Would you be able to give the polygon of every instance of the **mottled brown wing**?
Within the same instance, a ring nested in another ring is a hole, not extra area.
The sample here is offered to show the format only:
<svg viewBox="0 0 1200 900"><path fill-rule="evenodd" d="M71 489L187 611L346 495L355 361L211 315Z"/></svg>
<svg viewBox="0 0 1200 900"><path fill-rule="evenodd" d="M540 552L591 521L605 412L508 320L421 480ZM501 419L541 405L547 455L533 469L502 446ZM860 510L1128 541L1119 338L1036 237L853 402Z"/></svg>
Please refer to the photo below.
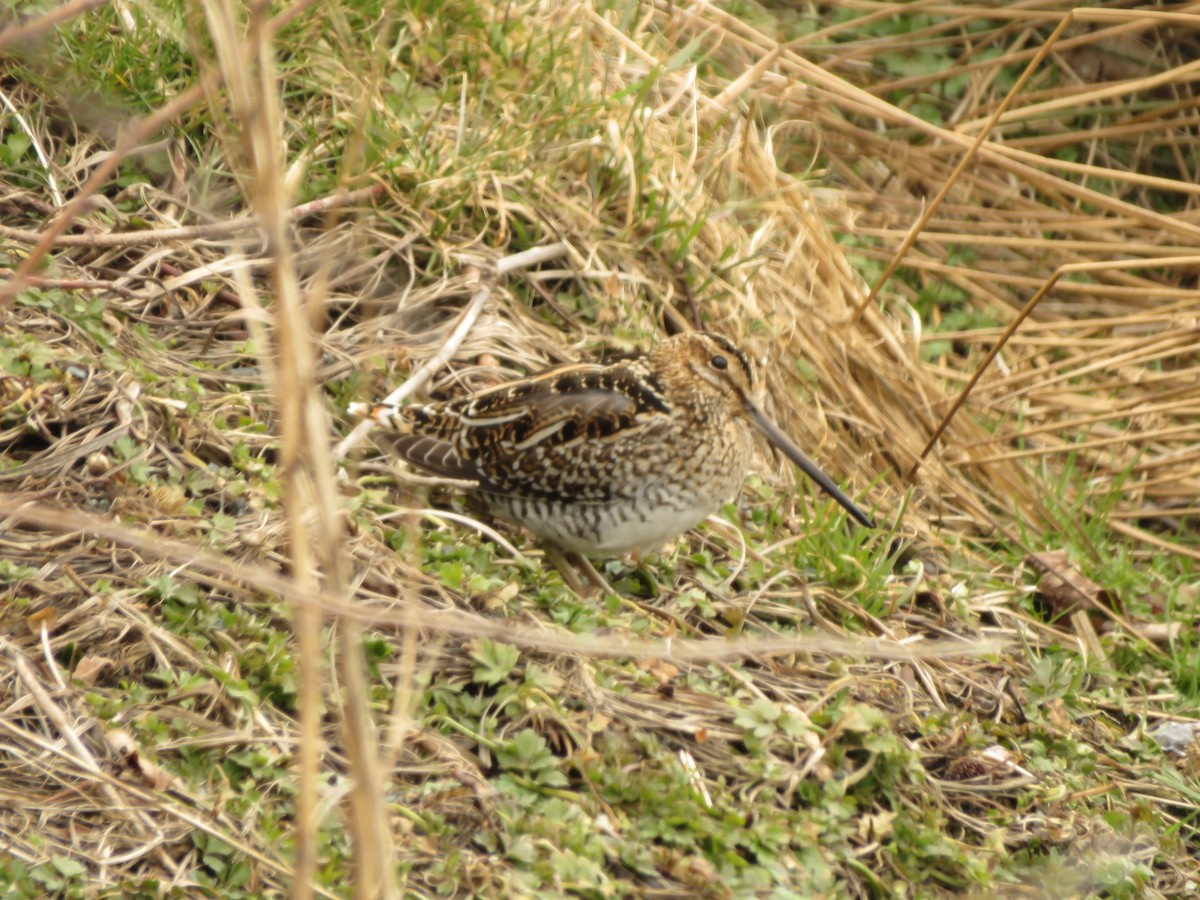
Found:
<svg viewBox="0 0 1200 900"><path fill-rule="evenodd" d="M654 429L654 422L670 408L639 362L607 366L581 365L564 367L454 401L406 407L397 413L395 449L404 460L435 475L476 481L481 491L533 498L556 498L565 494L578 499L600 501L613 497L612 479L605 479L604 453L621 452L620 444L634 444L641 433Z"/></svg>

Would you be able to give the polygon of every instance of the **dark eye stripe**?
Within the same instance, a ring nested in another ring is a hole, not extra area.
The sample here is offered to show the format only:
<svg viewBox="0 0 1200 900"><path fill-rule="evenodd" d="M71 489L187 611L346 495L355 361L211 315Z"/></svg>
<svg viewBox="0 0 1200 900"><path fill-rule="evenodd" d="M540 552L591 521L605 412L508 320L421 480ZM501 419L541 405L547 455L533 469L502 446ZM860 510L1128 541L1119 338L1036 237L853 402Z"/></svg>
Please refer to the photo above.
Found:
<svg viewBox="0 0 1200 900"><path fill-rule="evenodd" d="M755 370L745 353L735 347L735 352L741 365L747 376L748 383L754 384L756 380Z"/></svg>

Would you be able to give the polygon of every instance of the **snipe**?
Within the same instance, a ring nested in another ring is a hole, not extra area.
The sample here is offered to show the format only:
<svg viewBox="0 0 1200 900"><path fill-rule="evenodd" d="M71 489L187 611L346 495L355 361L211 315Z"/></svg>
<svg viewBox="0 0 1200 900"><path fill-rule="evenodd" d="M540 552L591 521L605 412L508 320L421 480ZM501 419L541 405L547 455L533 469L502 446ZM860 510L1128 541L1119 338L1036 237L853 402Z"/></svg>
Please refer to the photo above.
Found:
<svg viewBox="0 0 1200 900"><path fill-rule="evenodd" d="M394 449L407 463L439 476L472 481L488 508L562 550L599 558L652 549L699 523L737 493L752 457L752 424L865 527L873 521L774 425L755 404L756 375L746 355L726 338L705 332L668 337L647 355L611 363L565 365L448 402L374 408L372 416L394 432Z"/></svg>

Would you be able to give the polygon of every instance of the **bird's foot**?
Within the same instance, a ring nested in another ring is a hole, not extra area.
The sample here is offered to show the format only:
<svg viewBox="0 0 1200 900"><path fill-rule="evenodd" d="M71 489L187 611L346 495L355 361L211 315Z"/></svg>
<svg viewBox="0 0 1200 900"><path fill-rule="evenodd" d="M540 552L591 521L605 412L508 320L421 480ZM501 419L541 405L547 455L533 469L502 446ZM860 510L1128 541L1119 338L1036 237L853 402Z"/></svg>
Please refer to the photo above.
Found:
<svg viewBox="0 0 1200 900"><path fill-rule="evenodd" d="M592 599L616 592L585 556L573 551L563 551L557 548L547 546L545 550L546 559L553 565L569 588L583 599Z"/></svg>

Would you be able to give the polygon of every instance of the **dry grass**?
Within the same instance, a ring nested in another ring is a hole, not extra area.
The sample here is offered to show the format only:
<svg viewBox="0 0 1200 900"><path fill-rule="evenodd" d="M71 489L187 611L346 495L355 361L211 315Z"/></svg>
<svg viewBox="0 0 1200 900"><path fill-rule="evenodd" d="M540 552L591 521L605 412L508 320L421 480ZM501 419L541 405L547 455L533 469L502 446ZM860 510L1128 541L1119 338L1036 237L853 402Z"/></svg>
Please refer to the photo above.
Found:
<svg viewBox="0 0 1200 900"><path fill-rule="evenodd" d="M4 292L0 436L6 622L0 680L5 852L11 862L109 896L154 888L333 895L603 893L677 896L750 890L732 859L750 858L785 888L877 897L923 872L930 894L1062 884L1065 896L1104 888L1178 894L1197 881L1194 764L1163 765L1143 726L1180 716L1195 600L1176 584L1094 585L1115 553L1149 572L1194 577L1200 469L1195 113L1190 80L1200 16L912 4L929 17L908 34L844 41L849 23L801 36L754 8L737 17L702 4L647 3L634 19L578 3L377 12L297 6L272 19L214 0L191 12L105 13L120 42L175 41L198 60L194 75L120 140L93 124L53 50L26 43L47 19L26 22L2 87L50 163L0 174L0 246L15 270ZM335 444L352 429L347 403L378 398L440 354L470 307L449 366L430 366L432 392L447 394L586 353L644 346L663 324L701 320L767 358L773 416L927 562L892 572L888 535L847 536L765 455L741 509L746 536L716 523L648 576L660 586L593 609L567 597L555 577L432 512L362 443L335 472ZM677 788L700 819L746 813L742 831L813 806L812 831L751 851L735 837L637 839L643 813ZM453 697L483 690L490 641L520 647L521 699L493 697L492 732L460 715ZM1029 574L1057 570L1069 585L1052 624L1029 601ZM607 846L598 875L562 863L574 828ZM112 177L166 120L178 123L145 158L152 177L119 184ZM510 760L527 729L573 781L536 783L551 764ZM955 62L894 78L870 61L905 52ZM529 795L575 804L557 832L537 833L541 817ZM530 269L493 271L513 251L561 243ZM936 125L905 107L961 96ZM1138 637L1175 618L1174 643L1155 648ZM916 236L893 277L870 288L906 237ZM885 20L892 7L863 2L840 7ZM854 800L844 813L820 791L833 784ZM612 792L642 777L649 800Z"/></svg>

